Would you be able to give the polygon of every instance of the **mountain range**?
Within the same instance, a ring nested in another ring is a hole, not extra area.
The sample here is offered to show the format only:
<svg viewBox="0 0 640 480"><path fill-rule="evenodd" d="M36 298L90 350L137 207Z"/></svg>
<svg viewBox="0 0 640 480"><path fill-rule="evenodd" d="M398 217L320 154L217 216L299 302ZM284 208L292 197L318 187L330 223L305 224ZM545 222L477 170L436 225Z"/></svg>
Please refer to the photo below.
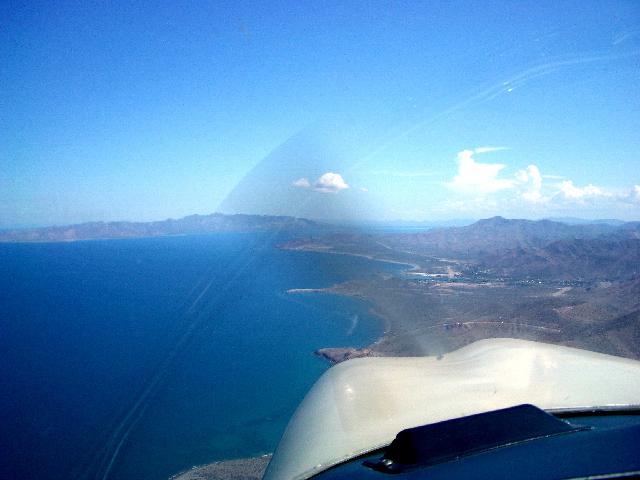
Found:
<svg viewBox="0 0 640 480"><path fill-rule="evenodd" d="M467 226L435 229L419 233L404 235L389 235L386 240L391 246L423 254L474 258L480 255L496 254L514 249L542 248L556 241L574 239L594 239L604 235L615 235L619 238L640 238L640 222L628 222L618 226L607 223L581 224L569 224L548 220L537 220L507 219L499 216L481 220Z"/></svg>
<svg viewBox="0 0 640 480"><path fill-rule="evenodd" d="M558 280L601 280L610 279L623 280L640 275L640 222L630 222L619 224L604 222L589 224L569 224L548 220L535 221L492 217L464 227L437 229L416 234L390 236L386 242L392 247L413 253L466 259L481 268L503 276L526 278L542 278Z"/></svg>
<svg viewBox="0 0 640 480"><path fill-rule="evenodd" d="M473 268L512 278L541 278L557 280L622 280L640 276L640 222L564 223L545 219L538 221L497 217L480 220L470 225L438 228L425 231L393 233L364 233L356 228L338 227L306 219L282 216L244 215L227 215L216 213L208 215L193 215L178 219L150 222L93 222L74 225L3 231L0 235L0 242L53 242L98 239L107 239L232 232L285 231L291 234L303 248L313 244L316 248L378 256L382 254L403 262L406 255L463 259Z"/></svg>

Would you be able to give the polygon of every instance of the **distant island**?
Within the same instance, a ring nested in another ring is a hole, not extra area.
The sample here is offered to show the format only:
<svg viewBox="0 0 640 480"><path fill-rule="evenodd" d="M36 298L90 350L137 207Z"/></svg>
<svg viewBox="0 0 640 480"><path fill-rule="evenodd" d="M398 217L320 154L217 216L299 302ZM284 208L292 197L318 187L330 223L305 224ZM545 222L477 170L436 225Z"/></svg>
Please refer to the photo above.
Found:
<svg viewBox="0 0 640 480"><path fill-rule="evenodd" d="M219 213L215 213L207 215L192 215L179 219L169 219L161 221L145 222L129 222L125 221L107 222L91 222L73 225L23 229L15 229L0 231L0 242L6 243L29 242L61 242L102 239L116 239L198 234L221 232L250 232L279 230L301 232L317 232L323 229L326 225L306 219L282 216L245 215L241 214L227 215Z"/></svg>

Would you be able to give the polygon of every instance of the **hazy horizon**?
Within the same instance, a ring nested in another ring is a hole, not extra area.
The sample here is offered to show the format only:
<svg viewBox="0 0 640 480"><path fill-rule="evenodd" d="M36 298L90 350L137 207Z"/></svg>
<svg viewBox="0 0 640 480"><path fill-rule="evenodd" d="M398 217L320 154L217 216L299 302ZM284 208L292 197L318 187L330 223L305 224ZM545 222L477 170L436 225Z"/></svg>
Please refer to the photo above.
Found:
<svg viewBox="0 0 640 480"><path fill-rule="evenodd" d="M469 218L452 218L415 220L398 218L385 220L367 219L337 219L297 217L303 219L335 225L356 226L410 226L414 225L435 226L461 226L496 217L500 217L510 220L524 220L535 221L548 220L563 223L618 223L640 222L640 219L625 220L618 218L556 217L504 217L500 215L494 215L485 217ZM147 220L140 220L119 218L103 220L89 220L71 223L58 223L23 225L3 226L0 230L19 230L64 227L86 224L97 223L145 223L162 222L170 220L179 220L192 216L206 216L218 214L227 215L234 215L236 214L223 214L219 212L212 212L208 213L195 213L179 217L154 218ZM263 214L245 213L241 212L236 215L258 216Z"/></svg>

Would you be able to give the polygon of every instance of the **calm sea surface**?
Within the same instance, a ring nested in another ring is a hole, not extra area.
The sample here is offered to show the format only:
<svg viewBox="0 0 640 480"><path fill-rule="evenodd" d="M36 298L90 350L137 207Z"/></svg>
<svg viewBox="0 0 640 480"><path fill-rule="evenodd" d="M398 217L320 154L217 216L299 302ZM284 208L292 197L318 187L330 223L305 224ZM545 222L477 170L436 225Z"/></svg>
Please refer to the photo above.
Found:
<svg viewBox="0 0 640 480"><path fill-rule="evenodd" d="M328 366L311 354L314 349L330 346L365 346L382 332L381 322L369 314L367 305L352 299L320 294L286 295L286 289L324 287L340 281L383 271L397 271L399 267L355 257L283 251L273 247L280 239L258 234L223 234L215 235L48 244L0 245L0 478L41 479L163 479L190 466L221 459L256 455L273 451L290 415L313 382Z"/></svg>

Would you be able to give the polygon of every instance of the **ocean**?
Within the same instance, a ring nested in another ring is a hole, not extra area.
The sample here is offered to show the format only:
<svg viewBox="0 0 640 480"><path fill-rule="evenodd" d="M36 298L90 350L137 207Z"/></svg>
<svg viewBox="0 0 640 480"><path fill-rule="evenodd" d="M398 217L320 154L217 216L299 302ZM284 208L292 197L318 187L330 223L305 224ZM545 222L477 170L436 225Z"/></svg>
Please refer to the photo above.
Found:
<svg viewBox="0 0 640 480"><path fill-rule="evenodd" d="M398 271L401 267L357 257L281 250L275 247L283 238L265 234L217 234L193 236L39 244L0 244L0 479L166 479L183 469L217 460L253 456L273 451L292 413L312 384L329 366L311 353L321 347L368 345L382 333L382 321L369 313L369 306L355 299L326 294L286 294L289 288L321 288L352 278Z"/></svg>

